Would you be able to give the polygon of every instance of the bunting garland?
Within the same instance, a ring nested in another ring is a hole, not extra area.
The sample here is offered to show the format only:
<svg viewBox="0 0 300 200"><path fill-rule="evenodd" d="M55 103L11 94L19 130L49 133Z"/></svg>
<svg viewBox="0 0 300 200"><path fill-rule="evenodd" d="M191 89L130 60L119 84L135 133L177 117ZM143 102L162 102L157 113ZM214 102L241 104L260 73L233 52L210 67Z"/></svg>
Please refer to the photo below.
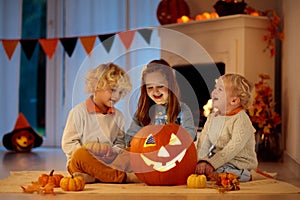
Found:
<svg viewBox="0 0 300 200"><path fill-rule="evenodd" d="M11 59L12 56L15 50L15 49L19 42L18 40L3 40L2 43L5 51L9 59Z"/></svg>
<svg viewBox="0 0 300 200"><path fill-rule="evenodd" d="M79 38L87 54L90 56L91 51L92 51L96 40L96 36L83 36L85 37L81 37Z"/></svg>
<svg viewBox="0 0 300 200"><path fill-rule="evenodd" d="M48 58L51 59L56 49L57 43L58 43L58 39L56 38L52 39L39 39L39 42Z"/></svg>
<svg viewBox="0 0 300 200"><path fill-rule="evenodd" d="M131 45L136 31L134 30L132 31L122 32L118 33L118 35L123 43L123 44L125 47L127 51L129 49Z"/></svg>
<svg viewBox="0 0 300 200"><path fill-rule="evenodd" d="M78 38L76 37L73 37L69 38L61 38L59 39L64 49L67 53L69 57L71 57L76 46Z"/></svg>
<svg viewBox="0 0 300 200"><path fill-rule="evenodd" d="M99 35L98 37L102 44L108 53L109 51L110 53L110 50L114 41L115 35L116 34L106 34L104 35Z"/></svg>
<svg viewBox="0 0 300 200"><path fill-rule="evenodd" d="M77 40L79 39L86 53L90 55L94 47L97 37L105 49L109 53L113 44L113 43L117 34L127 51L132 44L132 43L137 31L147 43L150 44L152 32L152 29L140 29L138 30L134 30L123 32L105 34L101 35L83 36L74 37L56 38L49 38L27 39L0 39L2 41L2 45L7 56L10 61L19 42L21 47L27 58L30 60L38 43L40 45L45 54L50 59L52 58L56 50L59 40L65 51L70 58L75 50L77 44Z"/></svg>
<svg viewBox="0 0 300 200"><path fill-rule="evenodd" d="M22 48L28 60L30 60L32 56L38 41L37 39L31 39L27 40L25 39L21 39L20 42Z"/></svg>

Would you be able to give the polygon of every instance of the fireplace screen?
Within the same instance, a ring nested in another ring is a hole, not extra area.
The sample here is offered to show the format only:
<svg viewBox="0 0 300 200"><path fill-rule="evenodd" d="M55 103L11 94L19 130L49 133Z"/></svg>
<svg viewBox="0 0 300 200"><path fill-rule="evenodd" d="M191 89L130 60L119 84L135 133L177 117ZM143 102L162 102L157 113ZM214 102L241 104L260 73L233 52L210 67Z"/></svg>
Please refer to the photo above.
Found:
<svg viewBox="0 0 300 200"><path fill-rule="evenodd" d="M225 64L221 62L215 63L206 63L196 64L176 65L172 67L177 71L176 76L181 92L181 101L185 102L190 108L193 113L194 117L195 127L202 128L207 118L203 114L203 107L211 97L210 95L213 89L215 84L215 80L221 75L225 74Z"/></svg>

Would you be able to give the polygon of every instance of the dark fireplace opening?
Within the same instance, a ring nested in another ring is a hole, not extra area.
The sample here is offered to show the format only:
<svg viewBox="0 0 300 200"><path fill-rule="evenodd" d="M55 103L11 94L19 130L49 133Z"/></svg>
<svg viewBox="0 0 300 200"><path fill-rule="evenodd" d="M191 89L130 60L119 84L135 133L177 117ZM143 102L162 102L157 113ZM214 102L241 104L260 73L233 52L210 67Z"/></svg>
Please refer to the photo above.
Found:
<svg viewBox="0 0 300 200"><path fill-rule="evenodd" d="M225 63L221 62L217 62L215 63L188 64L182 65L176 65L172 67L177 71L176 76L179 86L181 93L181 101L185 102L190 108L193 114L195 125L199 129L203 128L206 118L203 114L203 107L211 97L211 93L214 88L215 84L215 80L225 73Z"/></svg>

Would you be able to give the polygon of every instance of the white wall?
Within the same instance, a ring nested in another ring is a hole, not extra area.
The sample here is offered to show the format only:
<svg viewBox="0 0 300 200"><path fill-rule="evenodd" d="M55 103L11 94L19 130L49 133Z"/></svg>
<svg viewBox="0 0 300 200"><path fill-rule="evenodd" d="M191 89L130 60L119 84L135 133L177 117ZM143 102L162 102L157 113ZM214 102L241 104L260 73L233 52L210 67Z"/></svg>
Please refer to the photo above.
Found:
<svg viewBox="0 0 300 200"><path fill-rule="evenodd" d="M285 38L283 44L283 51L282 55L283 60L282 67L282 110L283 126L283 130L286 134L286 153L298 163L300 163L300 125L299 121L300 117L300 94L299 83L300 65L299 61L300 43L300 38L299 40L300 33L299 18L300 0L283 0L283 10L284 28Z"/></svg>

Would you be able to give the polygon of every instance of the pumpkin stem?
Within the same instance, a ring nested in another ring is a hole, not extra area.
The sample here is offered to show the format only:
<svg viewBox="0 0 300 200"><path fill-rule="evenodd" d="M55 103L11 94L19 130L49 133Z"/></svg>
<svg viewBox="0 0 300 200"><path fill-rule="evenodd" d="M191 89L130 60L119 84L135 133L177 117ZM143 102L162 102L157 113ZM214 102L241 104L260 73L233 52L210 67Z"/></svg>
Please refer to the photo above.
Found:
<svg viewBox="0 0 300 200"><path fill-rule="evenodd" d="M49 175L50 176L52 176L54 172L54 170L52 169Z"/></svg>

